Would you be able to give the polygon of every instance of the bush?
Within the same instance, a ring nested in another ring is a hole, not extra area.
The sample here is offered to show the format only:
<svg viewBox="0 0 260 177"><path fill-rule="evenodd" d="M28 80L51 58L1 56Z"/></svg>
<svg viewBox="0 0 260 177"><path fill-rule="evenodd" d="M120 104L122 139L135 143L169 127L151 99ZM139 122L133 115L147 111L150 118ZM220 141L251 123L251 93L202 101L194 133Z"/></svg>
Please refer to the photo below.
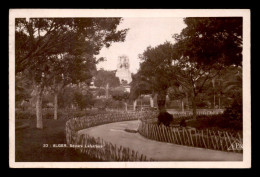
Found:
<svg viewBox="0 0 260 177"><path fill-rule="evenodd" d="M58 119L69 119L75 117L80 117L92 115L102 114L106 112L105 110L87 110L87 111L64 109L59 109L58 112ZM36 119L36 113L34 109L29 109L31 110L26 110L24 111L20 110L16 110L15 113L15 118L18 119ZM54 110L52 109L43 109L42 111L43 115L43 119L54 119Z"/></svg>
<svg viewBox="0 0 260 177"><path fill-rule="evenodd" d="M125 103L123 101L115 100L112 98L108 98L110 99L105 99L105 107L111 109L125 109Z"/></svg>
<svg viewBox="0 0 260 177"><path fill-rule="evenodd" d="M225 117L232 120L242 120L242 100L236 99L235 99L231 106L226 109L223 114L224 116Z"/></svg>
<svg viewBox="0 0 260 177"><path fill-rule="evenodd" d="M193 126L199 129L214 128L226 129L238 131L242 131L242 120L235 120L225 116L224 114L218 114L220 115L202 116L197 116L197 120L195 120L196 122Z"/></svg>
<svg viewBox="0 0 260 177"><path fill-rule="evenodd" d="M186 127L186 123L185 119L181 119L180 126L182 127Z"/></svg>
<svg viewBox="0 0 260 177"><path fill-rule="evenodd" d="M21 110L16 110L15 113L15 118L18 119L32 119L36 118L36 114L35 111L29 110L23 110L25 111Z"/></svg>
<svg viewBox="0 0 260 177"><path fill-rule="evenodd" d="M168 113L169 112L164 111L166 112L160 112L158 116L158 124L159 126L162 122L165 126L169 126L170 124L173 120L173 115Z"/></svg>

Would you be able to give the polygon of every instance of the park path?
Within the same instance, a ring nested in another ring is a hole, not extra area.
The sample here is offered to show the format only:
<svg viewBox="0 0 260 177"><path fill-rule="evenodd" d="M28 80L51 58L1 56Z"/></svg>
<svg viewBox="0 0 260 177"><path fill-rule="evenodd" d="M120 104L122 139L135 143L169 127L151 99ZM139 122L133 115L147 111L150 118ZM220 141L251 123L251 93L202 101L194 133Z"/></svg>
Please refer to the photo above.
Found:
<svg viewBox="0 0 260 177"><path fill-rule="evenodd" d="M137 130L139 122L137 121L125 121L123 122L119 122L102 125L85 129L78 132L79 134L83 134L87 133L89 135L97 138L98 137L102 138L102 139L118 146L128 147L133 150L137 151L142 154L146 155L146 157L151 158L157 161L243 161L243 155L238 153L224 152L206 149L185 146L167 143L161 142L156 141L145 138L138 133L133 133L125 131L125 129Z"/></svg>

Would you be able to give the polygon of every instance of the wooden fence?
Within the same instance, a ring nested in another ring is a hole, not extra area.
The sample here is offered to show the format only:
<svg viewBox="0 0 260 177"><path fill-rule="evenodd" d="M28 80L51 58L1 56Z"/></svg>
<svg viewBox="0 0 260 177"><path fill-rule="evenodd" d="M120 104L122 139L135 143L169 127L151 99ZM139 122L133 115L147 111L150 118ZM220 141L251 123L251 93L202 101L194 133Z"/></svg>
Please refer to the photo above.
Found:
<svg viewBox="0 0 260 177"><path fill-rule="evenodd" d="M242 146L243 141L242 136L238 133L234 135L230 133L221 131L201 130L183 128L175 127L167 127L163 125L157 126L159 125L149 123L143 119L139 123L138 131L141 135L149 139L153 139L153 140L188 146L203 148L224 151L232 152L236 152L243 153Z"/></svg>
<svg viewBox="0 0 260 177"><path fill-rule="evenodd" d="M208 110L205 110L201 111L197 111L197 116L204 115L208 115L206 116L221 114L223 113L223 110L213 110L209 111L211 110L206 111ZM190 111L185 111L187 112L174 112L172 113L174 117L192 117L193 115L194 114ZM169 111L170 113L172 112L170 111Z"/></svg>
<svg viewBox="0 0 260 177"><path fill-rule="evenodd" d="M120 146L119 147L109 142L104 141L103 139L99 138L92 137L86 134L79 134L78 131L84 129L95 126L103 124L122 121L135 120L148 116L147 114L139 113L109 113L107 114L101 114L94 116L90 116L79 118L73 118L66 122L66 129L65 127L67 144L70 146L72 145L75 149L75 150L79 152L103 161L152 161L152 159L149 159L145 156L128 148Z"/></svg>

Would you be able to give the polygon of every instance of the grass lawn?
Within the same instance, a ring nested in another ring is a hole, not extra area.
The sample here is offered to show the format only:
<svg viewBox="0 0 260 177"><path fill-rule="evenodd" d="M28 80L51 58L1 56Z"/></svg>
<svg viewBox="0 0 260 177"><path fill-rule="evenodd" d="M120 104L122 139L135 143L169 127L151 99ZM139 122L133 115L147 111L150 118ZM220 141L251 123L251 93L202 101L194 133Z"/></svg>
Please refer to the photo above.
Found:
<svg viewBox="0 0 260 177"><path fill-rule="evenodd" d="M59 147L61 148L48 147L50 148L43 147L45 143L49 145L56 144L66 144L65 127L66 120L58 120L44 119L43 122L44 128L41 130L36 128L36 120L21 119L16 121L16 127L25 124L30 125L21 129L17 129L15 133L15 161L18 162L58 162L91 161L99 161L96 159L90 158L85 155L77 153L73 149L69 148Z"/></svg>

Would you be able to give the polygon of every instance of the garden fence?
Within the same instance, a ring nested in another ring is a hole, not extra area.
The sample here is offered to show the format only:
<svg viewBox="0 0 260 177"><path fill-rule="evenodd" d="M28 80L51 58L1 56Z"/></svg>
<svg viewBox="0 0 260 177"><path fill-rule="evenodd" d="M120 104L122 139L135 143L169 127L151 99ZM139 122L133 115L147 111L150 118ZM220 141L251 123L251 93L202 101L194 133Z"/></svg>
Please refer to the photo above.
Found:
<svg viewBox="0 0 260 177"><path fill-rule="evenodd" d="M235 134L232 134L228 132L222 131L203 130L190 129L179 127L167 127L163 125L159 125L149 123L143 119L139 123L138 131L141 135L149 139L153 139L153 140L188 146L203 148L224 151L233 152L237 152L242 153L242 144L243 140L241 135L239 133Z"/></svg>
<svg viewBox="0 0 260 177"><path fill-rule="evenodd" d="M79 134L78 131L84 129L95 126L109 123L122 121L135 120L142 118L149 115L138 112L140 113L115 113L101 114L94 116L88 116L80 118L73 118L66 122L66 136L67 144L71 145L75 145L75 150L79 152L98 159L105 161L152 161L152 159L149 159L145 156L128 148L120 146L119 147L109 142L104 141L103 139L99 138L92 137L86 134Z"/></svg>

